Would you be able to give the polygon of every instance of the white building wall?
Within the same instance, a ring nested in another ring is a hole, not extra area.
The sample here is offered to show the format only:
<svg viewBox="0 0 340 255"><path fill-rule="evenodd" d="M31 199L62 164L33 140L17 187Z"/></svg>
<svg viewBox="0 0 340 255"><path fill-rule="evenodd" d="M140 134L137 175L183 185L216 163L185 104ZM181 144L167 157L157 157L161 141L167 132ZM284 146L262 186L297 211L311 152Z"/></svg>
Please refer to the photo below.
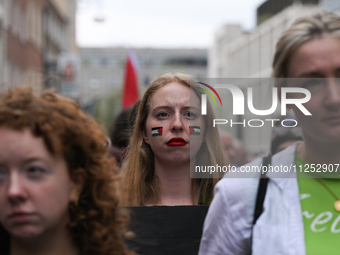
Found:
<svg viewBox="0 0 340 255"><path fill-rule="evenodd" d="M340 1L338 0L322 0L322 5L327 9L331 11L337 12L340 11Z"/></svg>
<svg viewBox="0 0 340 255"><path fill-rule="evenodd" d="M210 50L208 66L209 77L214 78L220 77L227 78L270 77L271 73L271 64L277 40L284 30L285 30L298 18L303 16L310 15L315 12L320 11L320 7L310 6L291 6L272 18L263 23L252 32L248 34L239 34L237 38L229 39L230 30L224 29L223 31L226 35L220 34L221 30L217 31L214 44Z"/></svg>

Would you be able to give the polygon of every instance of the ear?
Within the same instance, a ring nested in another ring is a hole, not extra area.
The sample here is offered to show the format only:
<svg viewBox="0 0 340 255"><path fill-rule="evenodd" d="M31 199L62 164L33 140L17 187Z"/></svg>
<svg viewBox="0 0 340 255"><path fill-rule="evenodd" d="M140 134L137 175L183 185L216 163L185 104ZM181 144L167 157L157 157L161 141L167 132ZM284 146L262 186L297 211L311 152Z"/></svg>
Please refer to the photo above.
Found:
<svg viewBox="0 0 340 255"><path fill-rule="evenodd" d="M141 132L143 132L143 139L148 145L149 143L149 138L145 129Z"/></svg>
<svg viewBox="0 0 340 255"><path fill-rule="evenodd" d="M85 183L86 177L86 173L84 169L82 168L78 168L73 174L71 181L70 198L69 196L70 202L75 202L73 203L78 204L79 198L80 195L82 190Z"/></svg>

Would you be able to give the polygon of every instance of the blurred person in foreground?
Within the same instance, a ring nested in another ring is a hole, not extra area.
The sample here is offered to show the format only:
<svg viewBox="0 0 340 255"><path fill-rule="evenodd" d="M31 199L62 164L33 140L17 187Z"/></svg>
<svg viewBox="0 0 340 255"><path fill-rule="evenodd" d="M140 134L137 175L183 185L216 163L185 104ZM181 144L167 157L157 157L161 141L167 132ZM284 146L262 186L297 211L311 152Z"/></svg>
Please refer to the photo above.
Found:
<svg viewBox="0 0 340 255"><path fill-rule="evenodd" d="M121 240L126 234L124 226L127 220L118 207L118 201L115 194L114 161L107 156L107 141L101 127L93 120L87 117L80 109L77 103L70 99L62 97L51 91L47 91L38 96L34 95L29 88L19 88L5 93L0 97L0 246L1 255L25 255L90 255L129 254Z"/></svg>
<svg viewBox="0 0 340 255"><path fill-rule="evenodd" d="M199 89L199 85L193 81L191 76L180 73L175 74L165 74L157 78L147 89L141 101L126 158L122 167L122 178L120 184L120 191L121 205L126 206L179 205L196 205L200 204L209 205L213 195L213 187L219 179L219 175L206 175L202 178L190 179L190 162L195 162L197 166L208 165L229 165L225 157L217 129L212 128L211 124L214 117L211 106L208 101L207 108L208 114L202 117L200 99L203 92ZM208 178L214 176L216 178Z"/></svg>
<svg viewBox="0 0 340 255"><path fill-rule="evenodd" d="M233 173L229 173L216 185L214 198L204 224L204 231L199 254L255 254L259 255L290 254L294 255L339 254L340 188L339 172L340 154L340 68L340 16L326 11L319 14L297 20L280 38L277 44L273 64L273 78L299 78L297 79L279 79L277 86L296 87L301 87L310 91L311 99L303 105L313 116L305 115L294 105L289 105L293 110L301 127L304 141L295 143L272 157L271 163L273 167L284 166L291 171L279 173L267 172L269 180L267 190L265 194L262 212L254 225L254 210L256 202L256 196L259 185L259 173L254 174L254 178L232 178ZM262 159L257 159L247 166L256 166L261 170ZM290 98L300 98L305 95L293 91Z"/></svg>

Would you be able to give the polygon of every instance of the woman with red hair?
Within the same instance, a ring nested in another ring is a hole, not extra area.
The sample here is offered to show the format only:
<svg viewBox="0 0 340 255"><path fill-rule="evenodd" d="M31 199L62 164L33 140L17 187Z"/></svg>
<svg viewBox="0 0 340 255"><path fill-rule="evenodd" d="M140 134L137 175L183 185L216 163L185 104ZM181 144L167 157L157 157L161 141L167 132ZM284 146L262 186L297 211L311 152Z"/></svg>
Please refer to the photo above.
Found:
<svg viewBox="0 0 340 255"><path fill-rule="evenodd" d="M20 88L15 90L9 90L0 97L0 248L1 254L23 255L61 254L66 255L89 255L130 254L122 242L125 232L124 224L127 220L118 208L117 198L115 194L114 164L107 154L107 139L101 127L93 120L87 117L80 109L77 103L70 99L62 97L50 91L45 92L38 96L34 95L29 88Z"/></svg>

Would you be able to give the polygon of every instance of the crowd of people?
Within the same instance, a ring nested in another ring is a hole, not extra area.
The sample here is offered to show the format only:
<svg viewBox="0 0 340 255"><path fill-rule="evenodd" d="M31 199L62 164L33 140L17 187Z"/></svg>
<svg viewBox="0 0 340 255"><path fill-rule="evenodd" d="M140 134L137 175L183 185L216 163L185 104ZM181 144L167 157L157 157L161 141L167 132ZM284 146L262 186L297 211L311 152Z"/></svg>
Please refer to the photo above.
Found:
<svg viewBox="0 0 340 255"><path fill-rule="evenodd" d="M273 77L277 79L276 87L283 88L299 87L310 91L311 99L303 105L312 115L304 115L297 105L288 105L294 112L301 129L301 137L290 133L276 134L271 146L272 157L250 161L241 142L224 130L213 127L214 111L207 101L207 114L201 115L201 95L205 93L192 76L182 73L166 73L155 79L149 86L141 99L133 108L125 110L112 127L109 139L100 125L83 113L76 102L50 91L37 95L27 88L10 89L0 96L0 255L58 255L135 254L134 250L127 246L125 240L134 236L129 229L130 220L128 207L141 206L210 206L205 221L198 254L309 254L337 254L340 228L340 184L339 180L340 140L340 17L334 13L323 12L313 16L299 19L278 39L273 62ZM271 167L282 166L290 170L280 175L269 171L265 174L256 173L246 177L227 172L223 179L220 173L202 173L197 179L191 176L195 166L231 165L263 168L268 163ZM295 100L302 95L297 92L289 96Z"/></svg>

